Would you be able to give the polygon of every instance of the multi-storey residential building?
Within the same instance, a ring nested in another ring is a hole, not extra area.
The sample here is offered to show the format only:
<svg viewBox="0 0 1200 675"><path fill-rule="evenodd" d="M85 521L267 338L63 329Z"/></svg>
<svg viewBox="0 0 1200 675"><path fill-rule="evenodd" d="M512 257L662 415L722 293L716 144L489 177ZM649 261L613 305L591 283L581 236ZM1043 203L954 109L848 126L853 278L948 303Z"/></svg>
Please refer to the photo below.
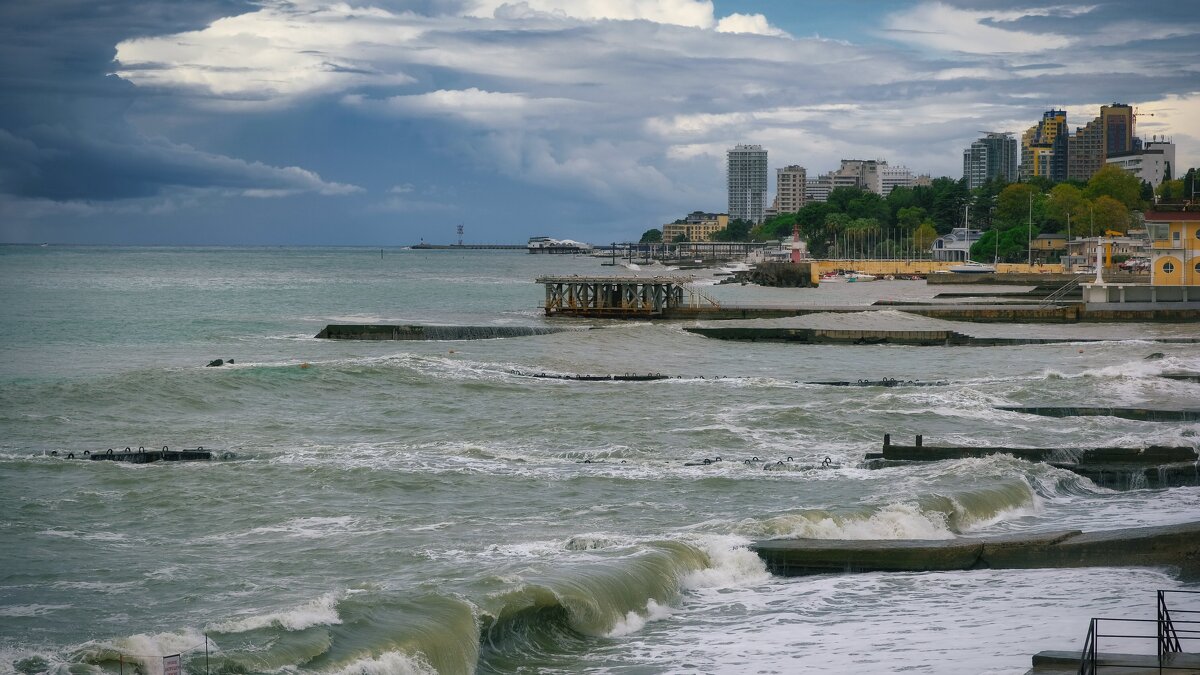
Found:
<svg viewBox="0 0 1200 675"><path fill-rule="evenodd" d="M1174 177L1175 165L1175 146L1172 141L1156 139L1143 143L1140 149L1110 154L1106 159L1106 163L1118 166L1157 188L1169 176Z"/></svg>
<svg viewBox="0 0 1200 675"><path fill-rule="evenodd" d="M910 188L916 186L920 177L914 175L907 167L902 166L890 167L883 161L881 172L881 189L880 194L886 198L896 187L906 187Z"/></svg>
<svg viewBox="0 0 1200 675"><path fill-rule="evenodd" d="M672 223L664 224L662 228L663 241L671 242L681 235L688 241L708 241L713 233L725 229L728 225L730 218L728 214L707 213L700 211L696 211Z"/></svg>
<svg viewBox="0 0 1200 675"><path fill-rule="evenodd" d="M768 181L767 151L760 145L738 145L727 151L728 210L730 218L746 220L755 223L761 223L767 203Z"/></svg>
<svg viewBox="0 0 1200 675"><path fill-rule="evenodd" d="M792 165L782 168L777 168L777 190L773 208L776 214L798 212L804 205L806 201L806 193L807 173L804 167L796 165Z"/></svg>
<svg viewBox="0 0 1200 675"><path fill-rule="evenodd" d="M901 166L891 168L885 160L851 160L843 159L839 168L806 181L805 188L805 200L812 202L826 202L831 191L840 187L853 187L886 196L896 187L912 187L931 184L931 178L926 175L915 176L908 168Z"/></svg>
<svg viewBox="0 0 1200 675"><path fill-rule="evenodd" d="M1110 105L1101 106L1099 116L1076 130L1069 142L1068 179L1086 181L1105 165L1108 156L1134 151L1134 117L1132 107L1126 104L1114 103Z"/></svg>
<svg viewBox="0 0 1200 675"><path fill-rule="evenodd" d="M1011 132L988 132L985 136L973 142L971 146L963 151L964 176L967 180L969 189L975 189L981 187L990 180L1016 181L1018 176L1017 148L1018 144Z"/></svg>
<svg viewBox="0 0 1200 675"><path fill-rule="evenodd" d="M831 174L822 174L817 178L811 179L807 179L805 188L806 194L806 200L810 202L826 202L833 188Z"/></svg>
<svg viewBox="0 0 1200 675"><path fill-rule="evenodd" d="M1021 141L1021 162L1019 174L1023 180L1036 176L1042 176L1055 181L1066 180L1068 172L1068 130L1065 111L1057 110L1045 111L1041 121L1024 132Z"/></svg>

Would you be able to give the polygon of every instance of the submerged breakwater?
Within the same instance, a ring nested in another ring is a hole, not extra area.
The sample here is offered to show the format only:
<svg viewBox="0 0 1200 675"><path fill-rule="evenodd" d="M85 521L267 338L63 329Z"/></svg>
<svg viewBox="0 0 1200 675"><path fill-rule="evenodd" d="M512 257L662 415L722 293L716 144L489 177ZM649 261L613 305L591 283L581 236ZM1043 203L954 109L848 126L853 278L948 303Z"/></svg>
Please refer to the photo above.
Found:
<svg viewBox="0 0 1200 675"><path fill-rule="evenodd" d="M553 334L567 329L550 327L512 326L458 326L436 325L360 325L330 324L321 330L315 337L319 339L360 340L425 340L440 341L473 340L507 338Z"/></svg>
<svg viewBox="0 0 1200 675"><path fill-rule="evenodd" d="M549 323L536 277L602 274L599 260L494 251L380 251L376 249L142 249L6 247L1 251L0 360L0 571L0 672L160 673L163 655L181 653L187 673L210 668L213 673L708 672L1018 672L1036 647L1078 648L1090 616L1147 611L1134 604L1157 588L1196 588L1166 567L1025 569L776 576L750 546L761 541L943 541L1174 525L1195 520L1200 494L1195 487L1114 491L1057 466L999 455L861 469L883 435L936 438L947 445L1028 448L1198 446L1196 420L1140 421L1107 416L1045 418L999 408L1044 405L1160 409L1200 409L1200 384L1163 375L1200 372L1200 345L1151 341L1194 338L1194 325L972 325L965 333L982 337L1102 340L937 349L709 340L669 321ZM884 296L923 302L937 292L921 282L879 282L805 289L704 286L722 304L864 307ZM519 339L342 340L313 338L328 325L476 327L489 334L534 328ZM818 330L962 330L939 320L875 309L787 319ZM124 446L134 440L148 448L201 446L235 454L228 461L131 463L78 461L83 450ZM232 362L206 369L216 355Z"/></svg>

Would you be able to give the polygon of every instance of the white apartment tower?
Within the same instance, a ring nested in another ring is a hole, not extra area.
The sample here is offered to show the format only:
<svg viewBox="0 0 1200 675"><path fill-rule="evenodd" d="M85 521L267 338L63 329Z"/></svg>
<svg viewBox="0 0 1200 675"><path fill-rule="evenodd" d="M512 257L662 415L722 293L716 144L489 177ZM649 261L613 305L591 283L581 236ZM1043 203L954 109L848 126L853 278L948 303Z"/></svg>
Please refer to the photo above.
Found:
<svg viewBox="0 0 1200 675"><path fill-rule="evenodd" d="M805 167L792 165L782 168L777 168L777 189L775 203L778 213L796 213L806 204L806 191L807 175Z"/></svg>
<svg viewBox="0 0 1200 675"><path fill-rule="evenodd" d="M738 145L727 151L728 214L731 220L738 219L746 220L757 224L762 222L764 211L767 205L768 177L767 151L760 145Z"/></svg>

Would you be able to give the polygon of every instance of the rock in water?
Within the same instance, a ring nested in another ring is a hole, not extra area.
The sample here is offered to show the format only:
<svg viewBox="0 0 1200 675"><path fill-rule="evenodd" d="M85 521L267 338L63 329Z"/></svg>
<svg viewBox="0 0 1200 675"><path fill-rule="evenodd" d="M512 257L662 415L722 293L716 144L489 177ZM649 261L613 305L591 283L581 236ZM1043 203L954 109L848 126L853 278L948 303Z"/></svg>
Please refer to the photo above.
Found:
<svg viewBox="0 0 1200 675"><path fill-rule="evenodd" d="M225 364L223 359L218 358L208 363L206 367L219 367Z"/></svg>
<svg viewBox="0 0 1200 675"><path fill-rule="evenodd" d="M1156 352L1150 354L1143 359L1146 360L1159 360L1165 358L1165 354L1161 352Z"/></svg>

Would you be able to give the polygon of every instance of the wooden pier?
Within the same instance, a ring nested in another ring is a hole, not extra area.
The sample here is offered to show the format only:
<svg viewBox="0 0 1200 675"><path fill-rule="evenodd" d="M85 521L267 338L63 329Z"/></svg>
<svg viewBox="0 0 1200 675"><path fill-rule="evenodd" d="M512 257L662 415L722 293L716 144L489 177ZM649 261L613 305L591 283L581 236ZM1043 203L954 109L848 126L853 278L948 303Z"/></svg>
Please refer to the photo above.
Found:
<svg viewBox="0 0 1200 675"><path fill-rule="evenodd" d="M571 276L567 277L542 277L535 280L545 286L545 312L547 316L568 316L622 318L657 318L675 310L704 307L719 308L718 303L690 286L691 277L592 277Z"/></svg>

